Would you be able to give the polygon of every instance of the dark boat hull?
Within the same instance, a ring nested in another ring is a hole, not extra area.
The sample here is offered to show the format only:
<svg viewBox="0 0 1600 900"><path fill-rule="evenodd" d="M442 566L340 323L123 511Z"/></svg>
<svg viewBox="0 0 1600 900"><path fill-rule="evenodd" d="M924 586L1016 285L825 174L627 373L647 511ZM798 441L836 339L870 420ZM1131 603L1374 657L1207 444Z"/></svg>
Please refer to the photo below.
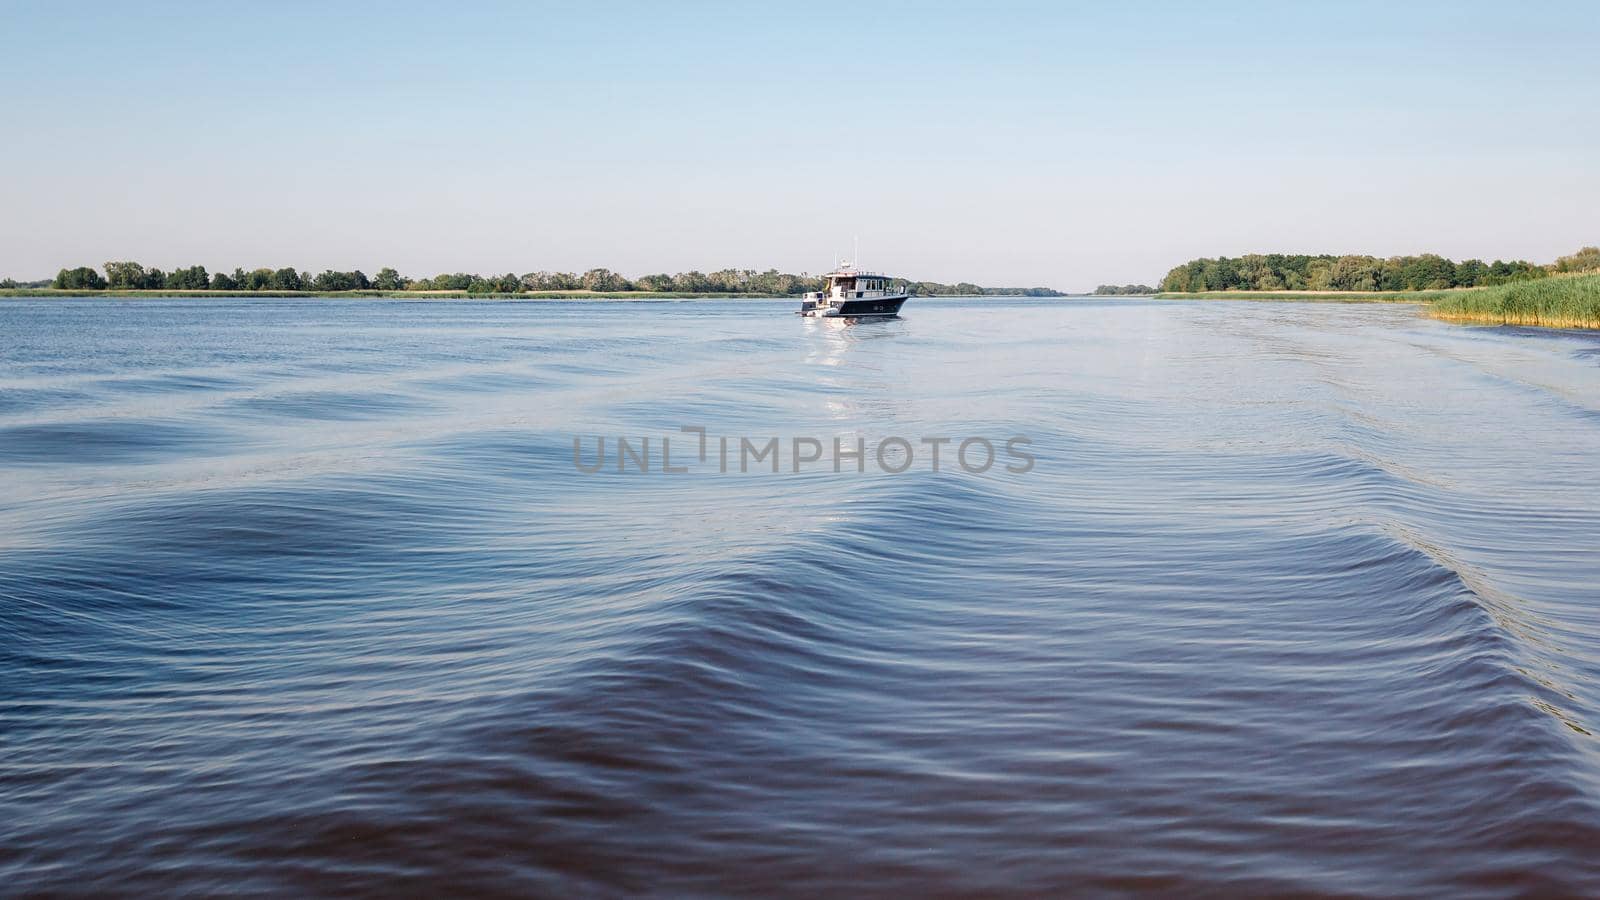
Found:
<svg viewBox="0 0 1600 900"><path fill-rule="evenodd" d="M901 296L899 297L883 297L844 301L837 306L838 316L853 318L890 317L897 316L901 307L909 297Z"/></svg>

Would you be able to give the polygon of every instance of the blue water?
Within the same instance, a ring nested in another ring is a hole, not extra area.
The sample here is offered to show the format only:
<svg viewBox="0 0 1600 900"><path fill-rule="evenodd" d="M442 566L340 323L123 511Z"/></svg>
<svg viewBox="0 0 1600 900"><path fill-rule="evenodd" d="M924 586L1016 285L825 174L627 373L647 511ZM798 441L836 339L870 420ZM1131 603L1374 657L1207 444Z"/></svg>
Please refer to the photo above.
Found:
<svg viewBox="0 0 1600 900"><path fill-rule="evenodd" d="M1091 891L1427 895L1600 893L1600 337L1441 324L1407 306L916 300L897 321L848 325L795 319L787 302L606 303L92 299L0 303L0 892L955 894ZM719 472L717 437L865 441L865 473L829 464ZM930 469L920 439L1031 439L1032 471ZM598 438L652 439L652 471L576 468L573 437L591 464ZM872 451L894 435L916 448L904 474L883 472ZM660 473L662 436L687 472ZM706 428L712 452L702 464L688 425Z"/></svg>

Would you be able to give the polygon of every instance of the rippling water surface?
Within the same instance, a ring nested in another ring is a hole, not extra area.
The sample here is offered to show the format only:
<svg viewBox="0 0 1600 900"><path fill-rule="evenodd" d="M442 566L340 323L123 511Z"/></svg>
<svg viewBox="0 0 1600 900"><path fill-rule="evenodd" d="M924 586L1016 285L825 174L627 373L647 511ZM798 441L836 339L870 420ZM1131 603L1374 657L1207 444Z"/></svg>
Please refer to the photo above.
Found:
<svg viewBox="0 0 1600 900"><path fill-rule="evenodd" d="M1402 306L912 301L903 320L839 327L789 316L790 302L554 303L101 300L0 302L0 890L121 891L675 893L1037 893L1072 889L1462 895L1600 891L1600 344L1594 336L1443 325ZM727 436L820 438L1031 437L1034 471L869 470L727 473L697 462L684 425ZM672 436L688 473L578 472L575 436L603 436Z"/></svg>

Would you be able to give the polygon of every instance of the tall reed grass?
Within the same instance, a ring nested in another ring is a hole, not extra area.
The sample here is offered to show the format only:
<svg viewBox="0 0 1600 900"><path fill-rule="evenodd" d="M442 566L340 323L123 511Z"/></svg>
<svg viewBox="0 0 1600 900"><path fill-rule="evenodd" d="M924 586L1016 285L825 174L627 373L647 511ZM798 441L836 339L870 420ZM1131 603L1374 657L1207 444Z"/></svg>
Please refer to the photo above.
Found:
<svg viewBox="0 0 1600 900"><path fill-rule="evenodd" d="M1600 274L1559 276L1459 292L1433 301L1427 310L1432 317L1450 320L1563 328L1600 328Z"/></svg>

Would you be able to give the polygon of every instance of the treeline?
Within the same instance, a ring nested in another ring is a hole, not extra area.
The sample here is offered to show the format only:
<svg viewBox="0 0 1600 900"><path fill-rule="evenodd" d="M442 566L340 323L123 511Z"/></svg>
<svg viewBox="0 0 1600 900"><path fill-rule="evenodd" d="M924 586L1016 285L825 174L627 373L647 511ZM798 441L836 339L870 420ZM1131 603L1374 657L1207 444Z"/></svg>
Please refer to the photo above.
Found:
<svg viewBox="0 0 1600 900"><path fill-rule="evenodd" d="M1316 291L1409 291L1491 286L1541 278L1558 273L1600 271L1600 248L1587 247L1546 266L1522 260L1485 262L1476 258L1455 262L1435 254L1381 258L1358 255L1315 255L1253 254L1236 258L1196 259L1173 268L1159 286L1162 292L1311 290Z"/></svg>
<svg viewBox="0 0 1600 900"><path fill-rule="evenodd" d="M90 267L62 269L50 285L55 288L85 290L190 290L295 292L300 291L333 292L365 290L388 291L447 291L477 294L505 294L566 291L778 295L791 295L823 289L823 277L766 271L728 269L707 273L652 274L630 279L601 267L580 274L542 271L523 274L484 275L469 273L445 273L429 278L406 278L392 268L384 268L370 278L361 271L325 271L317 275L290 268L208 273L203 265L166 271L128 261L104 263L104 274ZM947 284L923 281L899 281L896 285L917 295L1062 296L1049 288L987 288L970 283Z"/></svg>
<svg viewBox="0 0 1600 900"><path fill-rule="evenodd" d="M105 262L103 275L95 269L87 266L61 270L50 286L59 289L98 290L158 290L291 291L404 290L410 283L391 268L383 268L371 279L360 271L343 272L328 270L316 275L291 268L243 270L237 267L231 274L222 272L210 273L201 265L176 269L169 273L131 261Z"/></svg>
<svg viewBox="0 0 1600 900"><path fill-rule="evenodd" d="M1129 284L1125 285L1099 285L1093 290L1092 295L1105 296L1150 295L1156 293L1155 289L1147 285L1139 284Z"/></svg>

